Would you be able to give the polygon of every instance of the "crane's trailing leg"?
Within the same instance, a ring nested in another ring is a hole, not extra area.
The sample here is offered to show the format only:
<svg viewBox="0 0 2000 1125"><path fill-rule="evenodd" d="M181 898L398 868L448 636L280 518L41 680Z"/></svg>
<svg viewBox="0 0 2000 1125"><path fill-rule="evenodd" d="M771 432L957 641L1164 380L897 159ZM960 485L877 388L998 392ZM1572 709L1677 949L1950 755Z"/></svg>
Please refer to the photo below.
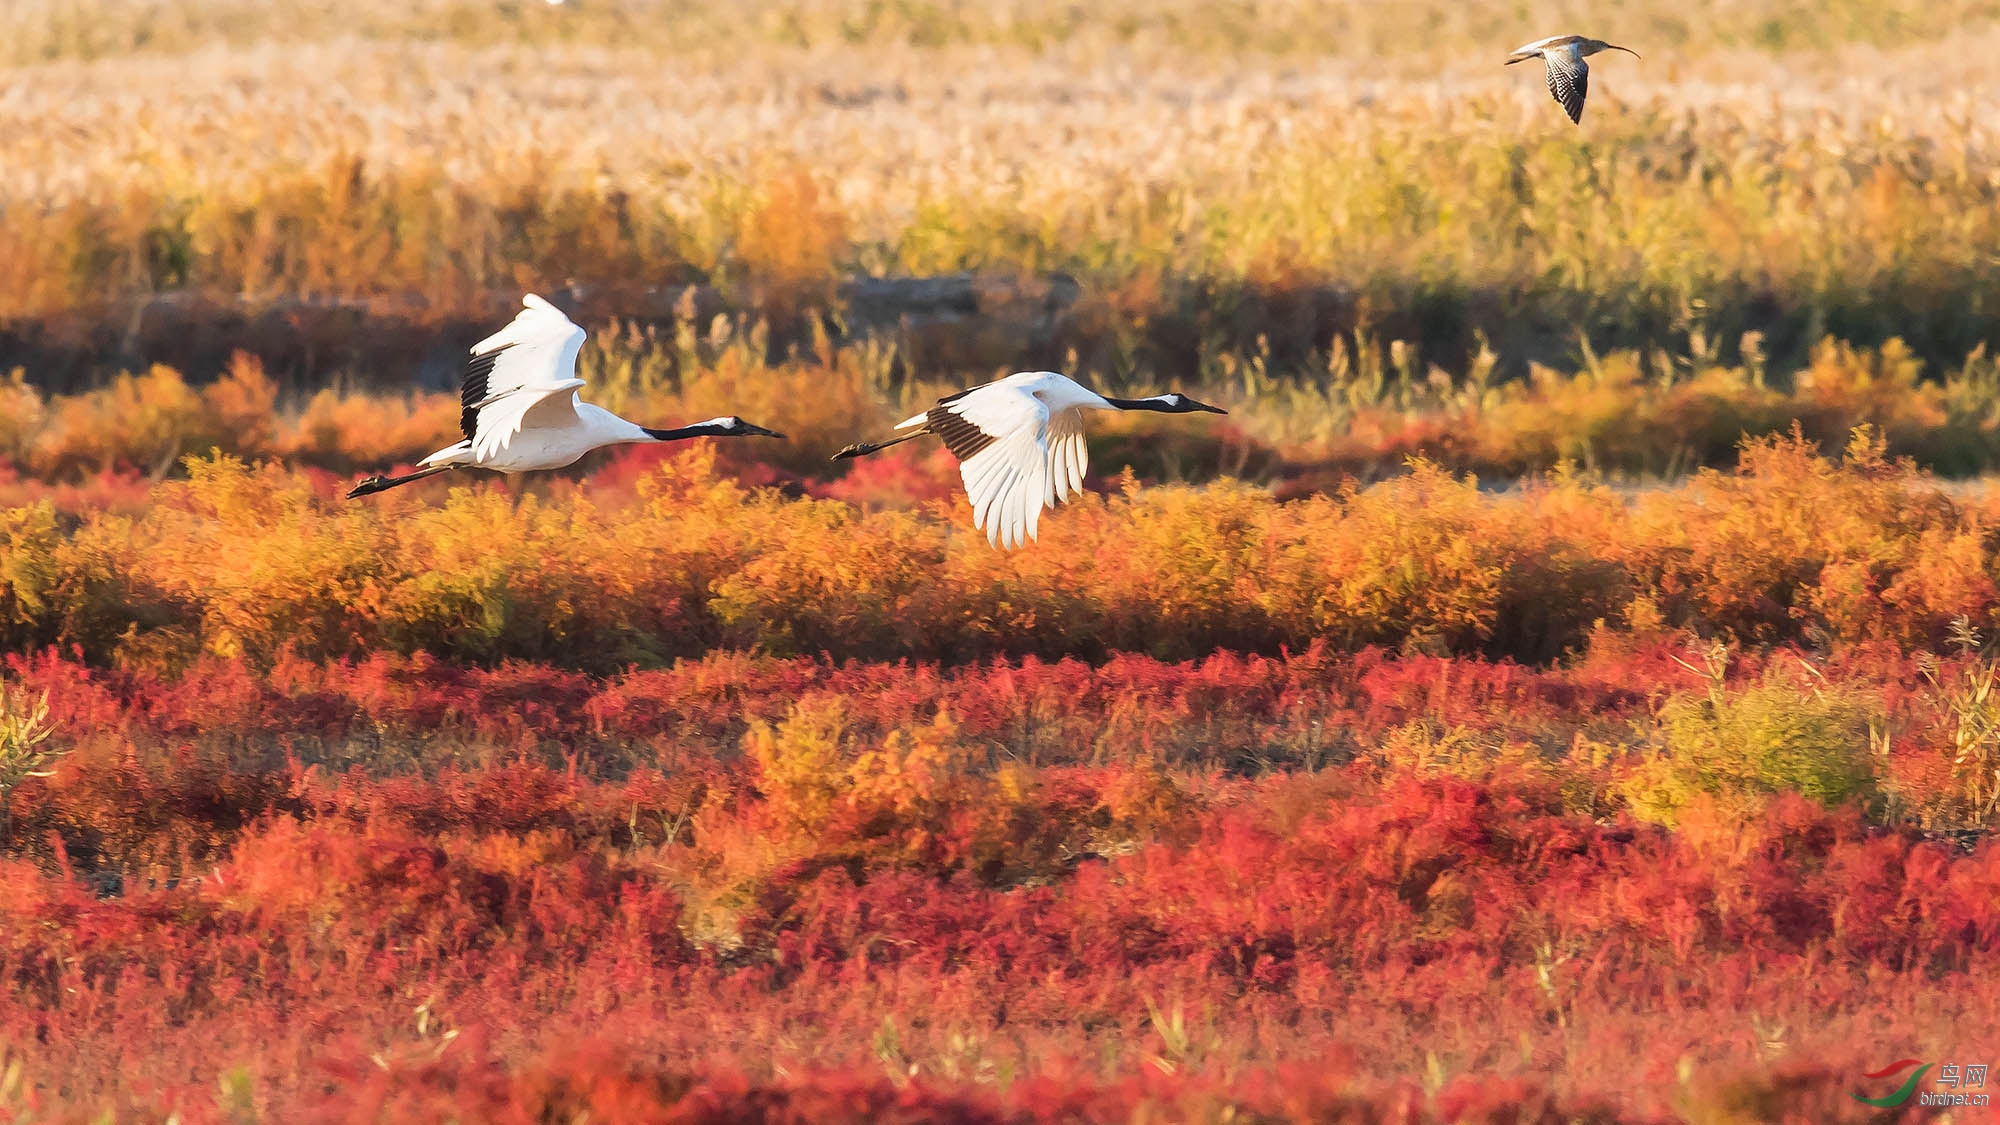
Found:
<svg viewBox="0 0 2000 1125"><path fill-rule="evenodd" d="M360 481L346 494L346 498L353 499L378 493L397 486L426 478L459 467L456 465L435 466L397 477L371 476Z"/></svg>
<svg viewBox="0 0 2000 1125"><path fill-rule="evenodd" d="M866 442L850 444L835 454L831 459L836 461L870 454L924 435L927 431L918 432L899 436L878 442Z"/></svg>

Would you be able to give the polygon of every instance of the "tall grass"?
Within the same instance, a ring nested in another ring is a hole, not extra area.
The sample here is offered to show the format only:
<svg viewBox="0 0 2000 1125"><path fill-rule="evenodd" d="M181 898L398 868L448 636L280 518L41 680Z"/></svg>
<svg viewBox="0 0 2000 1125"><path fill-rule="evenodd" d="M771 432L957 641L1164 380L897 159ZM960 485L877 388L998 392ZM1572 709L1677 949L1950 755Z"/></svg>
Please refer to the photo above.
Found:
<svg viewBox="0 0 2000 1125"><path fill-rule="evenodd" d="M536 1120L1629 1122L1857 1120L1856 1077L1890 1057L1991 1058L2000 947L1996 668L1978 649L2000 620L2000 499L1926 476L2000 461L2000 376L1986 338L2000 246L1990 0L1486 5L1348 0L406 2L16 0L0 18L0 338L32 355L90 354L106 378L60 395L32 368L0 386L0 1118L30 1120ZM739 412L795 440L626 451L526 488L475 477L347 503L338 474L410 459L453 439L455 395L359 393L267 375L328 362L247 353L174 371L147 350L177 314L198 342L322 312L428 339L510 312L523 288L554 294L597 331L581 362L596 400L651 422ZM970 526L951 457L906 446L833 475L825 455L946 387L1027 365L1064 367L1109 390L1177 383L1234 408L1217 426L1110 418L1094 428L1092 491L1051 516L1033 550L996 552ZM1645 51L1601 66L1581 128L1500 51L1566 29ZM986 286L904 317L844 281L964 270ZM1077 280L1005 300L1005 278L1061 271ZM1493 493L1460 473L1548 475ZM1617 474L1685 477L1660 488L1610 488Z"/></svg>
<svg viewBox="0 0 2000 1125"><path fill-rule="evenodd" d="M1749 340L1750 365L1728 366L1694 356L1621 352L1596 356L1572 375L1536 365L1524 381L1502 380L1488 351L1462 382L1423 364L1414 347L1395 340L1350 351L1342 344L1287 366L1260 349L1245 359L1219 340L1203 346L1200 379L1154 383L1147 372L1092 380L1107 391L1182 385L1232 407L1231 417L1201 427L1112 417L1093 420L1093 470L1107 480L1129 466L1144 479L1207 480L1223 474L1277 485L1286 496L1337 489L1348 476L1369 480L1400 473L1411 456L1489 480L1510 480L1570 463L1618 481L1673 479L1699 468L1733 466L1741 440L1798 430L1831 451L1863 424L1882 436L1888 452L1945 476L1968 476L2000 467L2000 365L1981 350L1941 372L1929 372L1898 339L1876 351L1822 341L1804 368L1786 377L1770 374ZM898 347L879 339L836 344L819 322L803 347L778 356L767 322L716 318L702 325L688 314L662 325L614 321L597 327L578 361L591 400L627 416L663 424L735 413L788 434L787 442L728 446L723 457L750 480L791 482L822 495L891 504L945 496L956 489L955 461L905 449L858 465L829 463L829 454L957 387L913 376ZM346 474L409 462L458 439L459 404L452 393L283 392L255 358L239 351L214 379L191 379L164 365L115 377L100 389L72 395L45 395L17 371L0 389L0 499L37 497L120 474L157 478L178 475L181 458L219 452ZM571 474L596 472L616 458L599 455Z"/></svg>

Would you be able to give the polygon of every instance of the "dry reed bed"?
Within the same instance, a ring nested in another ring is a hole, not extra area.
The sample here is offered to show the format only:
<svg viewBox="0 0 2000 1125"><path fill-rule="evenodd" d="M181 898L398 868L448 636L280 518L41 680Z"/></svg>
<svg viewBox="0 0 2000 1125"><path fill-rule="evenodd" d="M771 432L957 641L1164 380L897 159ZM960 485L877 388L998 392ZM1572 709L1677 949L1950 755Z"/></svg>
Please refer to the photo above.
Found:
<svg viewBox="0 0 2000 1125"><path fill-rule="evenodd" d="M124 0L14 0L0 16L8 33L3 59L19 62L137 52L179 52L214 42L308 41L348 35L387 39L444 39L474 43L558 41L639 46L673 57L719 48L740 51L799 46L981 45L1006 48L1095 50L1136 45L1196 55L1243 53L1288 57L1394 57L1432 59L1455 50L1505 48L1528 37L1526 30L1593 23L1599 34L1677 49L1825 47L1853 41L1900 44L1946 38L1966 25L2000 18L2000 7L1986 0L1841 0L1805 6L1778 0L1732 3L1715 0L1627 5L1611 13L1579 0L1541 0L1495 9L1430 0L1383 6L1366 0L1166 0L1113 0L1084 7L1061 0L1008 0L998 3L931 0L885 4L862 0L745 0L741 3L634 0L612 3L573 2L560 9L476 0L284 0L179 0L142 4Z"/></svg>
<svg viewBox="0 0 2000 1125"><path fill-rule="evenodd" d="M1799 168L1841 166L1896 138L1930 149L1945 172L1961 158L1982 167L1993 158L1995 79L1976 60L1996 37L1973 32L1948 47L1852 48L1829 55L1638 60L1593 91L1593 119L1580 133L1551 124L1542 86L1477 54L1424 74L1368 70L1334 58L1279 67L1259 60L1199 60L1165 71L1144 55L1122 54L1082 68L1066 57L977 50L837 49L702 57L666 64L644 51L553 46L531 49L359 41L205 50L188 57L123 59L14 69L0 102L0 136L11 154L3 181L8 199L57 203L109 187L106 174L167 187L254 187L277 171L353 156L372 168L434 165L448 181L508 183L528 168L556 185L591 184L656 194L668 207L690 212L707 175L745 180L765 158L806 163L833 186L833 199L862 221L909 211L931 194L978 201L983 193L1044 207L1080 190L1101 198L1103 186L1187 186L1213 196L1267 178L1273 154L1295 147L1345 159L1383 138L1413 141L1420 133L1487 144L1623 137L1634 113L1664 127L1659 152L1727 138L1788 151ZM1726 64L1737 79L1721 81L1709 68Z"/></svg>
<svg viewBox="0 0 2000 1125"><path fill-rule="evenodd" d="M1639 343L1735 336L1776 317L1794 355L1826 331L1863 342L1905 331L1926 357L1959 359L1984 335L1978 294L1990 287L2000 240L1996 83L1975 61L1993 34L1971 30L1952 43L1765 56L1662 56L1604 73L1581 131L1558 119L1535 77L1469 54L1414 77L1336 60L1188 59L1124 49L1077 57L985 48L860 47L662 56L642 50L344 41L17 68L0 98L0 316L36 317L177 288L247 297L417 295L435 313L483 306L493 290L574 282L616 288L713 281L748 300L787 307L825 303L830 278L855 272L927 274L961 268L1067 270L1086 278L1111 345L1089 360L1102 369L1161 359L1128 339L1158 321L1180 334L1265 332L1292 351L1338 327L1394 325L1456 360L1470 351L1469 328ZM1319 290L1346 294L1342 317L1235 314L1265 296ZM1500 338L1510 364L1530 340Z"/></svg>

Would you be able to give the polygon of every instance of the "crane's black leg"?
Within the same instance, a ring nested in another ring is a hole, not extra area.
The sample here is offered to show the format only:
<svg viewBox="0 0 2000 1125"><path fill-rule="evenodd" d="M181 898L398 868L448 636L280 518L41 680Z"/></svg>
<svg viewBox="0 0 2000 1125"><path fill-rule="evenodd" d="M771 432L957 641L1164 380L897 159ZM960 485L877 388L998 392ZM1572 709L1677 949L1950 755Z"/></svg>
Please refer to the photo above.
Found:
<svg viewBox="0 0 2000 1125"><path fill-rule="evenodd" d="M366 478L360 481L346 494L346 498L353 499L381 492L391 488L455 469L457 465L435 466L402 476L385 478L379 475Z"/></svg>
<svg viewBox="0 0 2000 1125"><path fill-rule="evenodd" d="M866 455L925 435L929 431L918 431L913 433L902 435L879 442L850 444L835 454L830 460L841 460Z"/></svg>

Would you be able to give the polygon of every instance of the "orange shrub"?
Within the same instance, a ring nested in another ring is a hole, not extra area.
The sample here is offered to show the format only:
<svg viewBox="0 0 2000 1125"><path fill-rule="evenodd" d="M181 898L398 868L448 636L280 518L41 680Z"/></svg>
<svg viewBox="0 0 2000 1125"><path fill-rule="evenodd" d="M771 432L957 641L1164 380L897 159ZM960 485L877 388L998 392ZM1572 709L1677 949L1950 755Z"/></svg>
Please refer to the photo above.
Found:
<svg viewBox="0 0 2000 1125"><path fill-rule="evenodd" d="M61 401L35 454L51 473L66 475L85 468L108 470L122 465L162 475L184 454L198 454L214 448L220 435L198 394L172 369L156 365L142 375L121 375L106 389Z"/></svg>
<svg viewBox="0 0 2000 1125"><path fill-rule="evenodd" d="M289 432L280 438L280 452L286 459L298 463L324 466L340 471L376 470L412 462L459 439L461 404L458 394L422 394L399 399L345 394L322 389L301 408Z"/></svg>
<svg viewBox="0 0 2000 1125"><path fill-rule="evenodd" d="M189 481L161 485L143 516L88 515L71 526L46 505L8 510L7 603L13 645L82 640L97 654L170 661L204 651L270 661L286 646L313 657L382 648L488 662L524 657L604 670L717 648L964 660L1000 653L1099 657L1120 650L1182 660L1220 649L1262 652L1319 641L1553 660L1602 628L1657 632L1682 627L1755 641L1816 637L1843 642L1938 643L1957 614L1988 625L1997 606L1988 515L1884 457L1879 439L1859 433L1843 463L1824 460L1800 438L1749 442L1738 474L1704 473L1688 486L1622 497L1571 475L1498 496L1420 462L1409 476L1335 496L1282 504L1243 484L1155 488L1080 499L1044 516L1042 541L1016 553L989 548L958 497L923 511L858 512L843 503L753 492L717 473L714 451L698 447L667 458L627 496L578 492L514 499L492 484L455 485L441 505L417 488L358 505L333 498L330 483L226 458L191 461Z"/></svg>
<svg viewBox="0 0 2000 1125"><path fill-rule="evenodd" d="M1988 614L1994 605L1988 561L1975 562L1972 576L1965 572L1965 559L1991 560L1988 533L1979 514L1922 481L1907 465L1889 462L1882 439L1865 428L1856 431L1842 463L1827 461L1798 436L1745 442L1742 466L1734 476L1703 471L1686 492L1654 493L1635 504L1632 539L1615 546L1672 618L1760 641L1795 635L1802 627L1825 628L1835 639L1856 640L1885 633L1904 640L1939 640L1954 613ZM1882 593L1896 590L1894 610L1883 612Z"/></svg>

